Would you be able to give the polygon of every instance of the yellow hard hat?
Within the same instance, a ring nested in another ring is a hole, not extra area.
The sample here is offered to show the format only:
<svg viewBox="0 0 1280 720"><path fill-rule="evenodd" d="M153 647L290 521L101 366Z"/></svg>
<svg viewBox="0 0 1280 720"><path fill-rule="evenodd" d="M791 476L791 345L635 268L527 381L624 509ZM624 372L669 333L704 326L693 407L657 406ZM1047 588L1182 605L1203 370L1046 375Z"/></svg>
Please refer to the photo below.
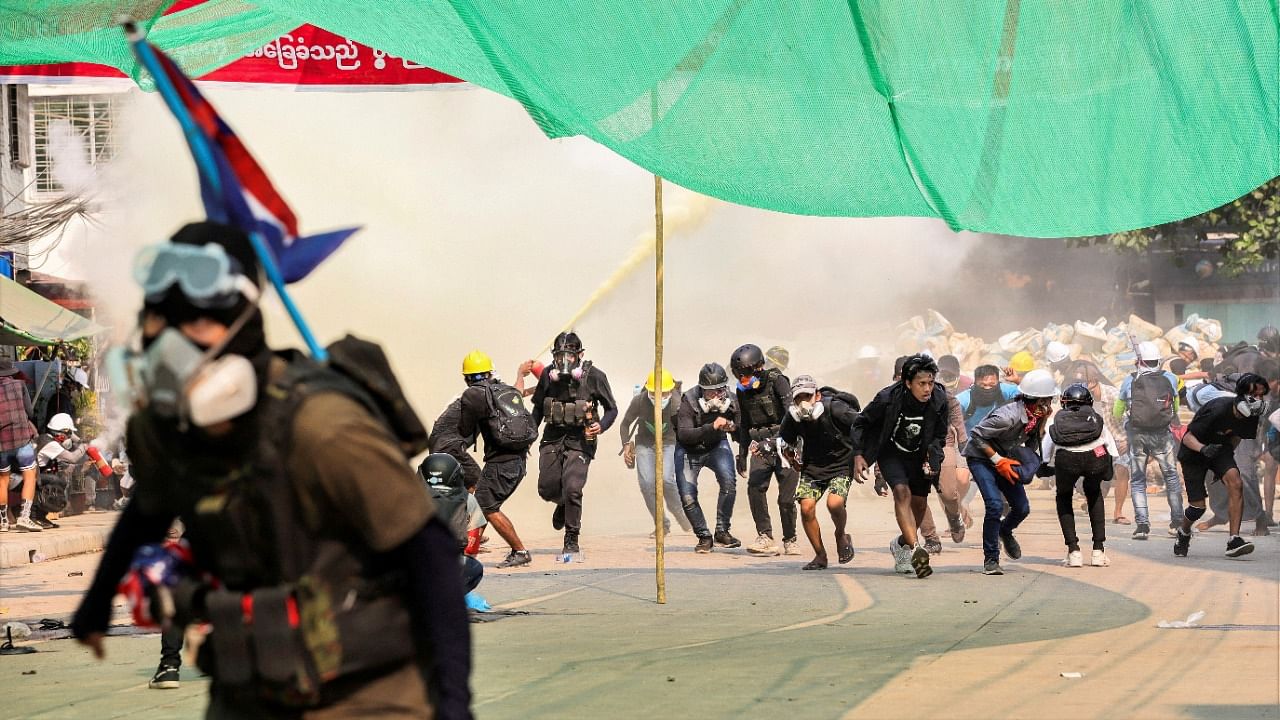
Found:
<svg viewBox="0 0 1280 720"><path fill-rule="evenodd" d="M465 375L471 375L485 373L489 373L493 371L493 365L490 357L486 354L478 350L473 350L465 356L462 365L462 373Z"/></svg>
<svg viewBox="0 0 1280 720"><path fill-rule="evenodd" d="M1025 373L1035 369L1035 362L1032 355L1026 351L1017 352L1011 359L1010 366L1015 372Z"/></svg>
<svg viewBox="0 0 1280 720"><path fill-rule="evenodd" d="M673 376L665 368L662 372L662 393L670 393L675 387L675 382ZM655 392L654 379L654 373L651 371L648 375L645 385L645 389L650 393Z"/></svg>

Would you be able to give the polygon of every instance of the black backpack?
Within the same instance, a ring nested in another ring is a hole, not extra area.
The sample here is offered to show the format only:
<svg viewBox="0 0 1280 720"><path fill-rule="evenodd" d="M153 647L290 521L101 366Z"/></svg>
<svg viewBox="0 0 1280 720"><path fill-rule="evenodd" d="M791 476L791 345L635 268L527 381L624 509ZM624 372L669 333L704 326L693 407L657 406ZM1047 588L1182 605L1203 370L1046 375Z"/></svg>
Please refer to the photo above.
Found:
<svg viewBox="0 0 1280 720"><path fill-rule="evenodd" d="M522 452L528 449L538 436L537 427L530 412L524 405L522 392L511 386L494 380L485 384L491 412L488 419L489 437L494 443L505 449Z"/></svg>
<svg viewBox="0 0 1280 720"><path fill-rule="evenodd" d="M1134 373L1131 384L1129 411L1130 426L1140 430L1158 430L1170 428L1175 416L1175 407L1176 391L1162 372Z"/></svg>
<svg viewBox="0 0 1280 720"><path fill-rule="evenodd" d="M467 509L467 500L469 493L465 488L427 485L436 507L437 517L448 526L458 542L461 548L466 548L469 520Z"/></svg>
<svg viewBox="0 0 1280 720"><path fill-rule="evenodd" d="M1072 447L1094 442L1101 437L1104 427L1104 420L1090 405L1065 407L1056 414L1049 429L1050 438L1058 447Z"/></svg>

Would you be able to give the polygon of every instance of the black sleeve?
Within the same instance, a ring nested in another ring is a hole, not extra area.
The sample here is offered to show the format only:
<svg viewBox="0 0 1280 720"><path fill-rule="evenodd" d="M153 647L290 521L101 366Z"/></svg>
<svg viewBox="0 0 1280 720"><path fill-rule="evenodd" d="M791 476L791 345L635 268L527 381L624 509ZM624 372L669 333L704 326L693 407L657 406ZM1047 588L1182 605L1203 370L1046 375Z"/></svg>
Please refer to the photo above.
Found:
<svg viewBox="0 0 1280 720"><path fill-rule="evenodd" d="M798 424L789 414L783 418L779 432L779 436L782 441L789 445L794 446L798 438Z"/></svg>
<svg viewBox="0 0 1280 720"><path fill-rule="evenodd" d="M111 534L91 584L72 618L71 628L76 637L83 638L92 633L105 633L109 624L112 605L118 584L128 570L137 549L147 544L162 541L173 521L173 516L147 515L142 512L140 503L131 502L126 505Z"/></svg>
<svg viewBox="0 0 1280 720"><path fill-rule="evenodd" d="M459 400L459 415L457 431L463 438L473 438L477 436L479 425L489 414L487 391L484 387L472 386L463 392Z"/></svg>
<svg viewBox="0 0 1280 720"><path fill-rule="evenodd" d="M943 462L947 435L950 426L949 409L949 402L946 397L946 391L942 390L942 403L933 402L934 421L933 436L928 438L927 459L933 472L937 473L941 468ZM935 390L934 401L939 397Z"/></svg>
<svg viewBox="0 0 1280 720"><path fill-rule="evenodd" d="M872 440L883 422L886 409L886 404L878 394L854 420L850 432L850 441L854 455L865 455L867 440Z"/></svg>
<svg viewBox="0 0 1280 720"><path fill-rule="evenodd" d="M648 399L644 394L638 394L634 396L625 413L620 424L620 432L621 440L624 445L632 440L643 408L643 401Z"/></svg>
<svg viewBox="0 0 1280 720"><path fill-rule="evenodd" d="M408 606L423 648L429 648L426 672L436 700L435 717L447 720L467 720L471 719L469 678L471 667L471 650L468 613L465 605L457 541L438 518L434 517L396 551L408 573Z"/></svg>
<svg viewBox="0 0 1280 720"><path fill-rule="evenodd" d="M713 444L720 432L714 429L711 424L699 426L695 424L697 417L690 401L687 396L681 398L681 405L678 412L677 429L677 440L686 447L695 447L700 445Z"/></svg>
<svg viewBox="0 0 1280 720"><path fill-rule="evenodd" d="M614 423L618 415L618 407L613 395L607 377L604 372L593 366L592 371L595 376L595 388L594 397L602 406L604 411L599 421L602 433L610 428Z"/></svg>
<svg viewBox="0 0 1280 720"><path fill-rule="evenodd" d="M549 381L550 369L546 369L540 377L534 391L531 402L531 413L535 426L541 424L543 420L543 407Z"/></svg>

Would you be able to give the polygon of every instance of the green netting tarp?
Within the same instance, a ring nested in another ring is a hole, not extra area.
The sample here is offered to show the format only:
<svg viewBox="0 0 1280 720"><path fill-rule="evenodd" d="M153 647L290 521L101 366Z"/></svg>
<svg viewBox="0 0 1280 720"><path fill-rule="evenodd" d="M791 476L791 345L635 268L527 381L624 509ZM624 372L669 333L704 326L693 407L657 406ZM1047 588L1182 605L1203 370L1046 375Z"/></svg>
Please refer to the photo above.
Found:
<svg viewBox="0 0 1280 720"><path fill-rule="evenodd" d="M1278 13L1275 0L1202 0L1193 8L1162 0L790 0L532 1L332 0L215 0L157 19L152 38L194 73L212 69L304 21L518 99L548 136L585 135L682 186L730 201L792 213L851 216L938 216L956 228L1034 236L1077 236L1148 226L1193 215L1236 198L1280 173ZM168 2L48 0L36 16L0 3L0 64L95 60L136 73L112 20L122 9L152 19Z"/></svg>

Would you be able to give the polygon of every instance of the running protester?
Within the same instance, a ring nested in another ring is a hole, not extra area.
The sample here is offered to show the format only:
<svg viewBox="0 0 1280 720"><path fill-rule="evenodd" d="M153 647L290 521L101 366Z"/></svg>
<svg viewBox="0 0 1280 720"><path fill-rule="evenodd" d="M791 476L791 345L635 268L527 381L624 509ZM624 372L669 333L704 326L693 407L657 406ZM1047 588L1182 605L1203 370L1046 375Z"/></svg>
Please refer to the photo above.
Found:
<svg viewBox="0 0 1280 720"><path fill-rule="evenodd" d="M855 478L861 476L871 462L877 463L892 492L897 520L901 535L890 542L890 551L895 561L895 571L906 573L914 572L919 579L932 575L928 552L919 541L917 529L924 516L927 496L941 469L948 426L948 395L943 387L934 382L939 368L929 356L915 354L904 361L901 381L880 391L854 421L851 436Z"/></svg>
<svg viewBox="0 0 1280 720"><path fill-rule="evenodd" d="M737 428L738 410L729 390L729 378L723 367L716 363L707 363L699 372L699 384L682 395L676 419L677 448L674 456L677 469L676 480L684 512L698 539L694 552L707 553L712 551L713 542L727 548L740 547L741 542L730 533L731 518L736 495L736 478L734 472L734 458L728 438ZM714 536L709 529L698 499L698 476L703 468L711 468L719 485Z"/></svg>
<svg viewBox="0 0 1280 720"><path fill-rule="evenodd" d="M748 501L758 537L746 549L754 555L777 555L780 551L774 538L766 492L776 476L778 489L777 501L782 534L782 549L788 554L798 554L795 492L799 474L785 464L779 453L777 439L780 425L791 402L790 383L777 363L768 363L762 350L752 343L738 347L731 356L730 369L736 382L736 397L741 417L734 437L738 443L737 472L747 479Z"/></svg>
<svg viewBox="0 0 1280 720"><path fill-rule="evenodd" d="M1183 514L1182 492L1175 462L1175 437L1171 426L1177 424L1178 396L1178 378L1170 372L1160 370L1160 351L1153 342L1143 342L1138 346L1135 372L1125 378L1120 391L1120 399L1114 409L1115 414L1125 416L1131 459L1131 497L1134 507L1136 525L1132 535L1133 539L1146 540L1150 533L1146 471L1148 459L1154 459L1160 467L1171 515L1168 533L1173 536L1176 519Z"/></svg>
<svg viewBox="0 0 1280 720"><path fill-rule="evenodd" d="M1039 474L1043 477L1053 475L1056 479L1056 509L1068 554L1063 564L1068 567L1082 567L1083 559L1076 530L1073 502L1074 491L1077 481L1082 481L1091 526L1093 546L1090 565L1097 567L1109 566L1109 560L1105 553L1105 513L1102 484L1112 477L1114 462L1119 453L1114 439L1103 417L1094 407L1094 399L1087 385L1077 383L1069 386L1063 391L1060 410L1050 419L1047 433L1042 442L1043 465Z"/></svg>
<svg viewBox="0 0 1280 720"><path fill-rule="evenodd" d="M627 468L636 470L639 487L651 517L656 521L658 510L656 504L656 438L654 420L657 388L652 370L646 380L643 390L636 393L619 424L623 448L622 454ZM661 374L664 502L666 507L663 517L664 532L670 532L670 522L667 513L674 517L685 532L691 529L682 507L676 480L677 471L675 459L676 441L674 422L679 403L672 401L672 393L679 395L678 384L670 373L664 369Z"/></svg>
<svg viewBox="0 0 1280 720"><path fill-rule="evenodd" d="M1174 555L1180 557L1188 556L1193 524L1204 514L1207 494L1206 477L1210 472L1225 484L1229 494L1229 538L1224 555L1231 558L1247 555L1254 550L1253 544L1240 536L1243 500L1243 481L1237 465L1234 450L1241 440L1255 440L1269 387L1267 381L1260 375L1245 372L1237 381L1235 397L1219 397L1202 406L1194 417L1182 439L1178 457L1187 485L1188 502L1174 545Z"/></svg>
<svg viewBox="0 0 1280 720"><path fill-rule="evenodd" d="M1018 385L1000 381L1000 369L993 365L983 365L976 368L974 384L968 389L960 392L955 396L963 412L965 431L972 432L973 428L997 407L1009 403L1018 396Z"/></svg>
<svg viewBox="0 0 1280 720"><path fill-rule="evenodd" d="M828 561L816 514L816 507L823 494L827 493L827 508L834 523L838 561L843 565L853 559L854 551L851 536L845 532L847 516L845 506L852 476L860 484L863 480L852 475L853 455L848 438L860 406L855 396L826 387L820 390L812 376L802 375L791 385L791 402L780 429L780 437L787 446L785 452L796 460L800 478L796 492L804 530L815 552L814 558L803 570L818 570L827 568Z"/></svg>
<svg viewBox="0 0 1280 720"><path fill-rule="evenodd" d="M1058 391L1052 373L1042 369L1028 372L1019 385L1019 396L1015 402L999 407L974 428L964 454L985 503L983 530L984 575L1003 575L999 560L999 551L1001 543L1009 559L1021 558L1021 547L1012 533L1031 511L1024 486L1032 480L1040 460L1039 453L1045 422L1052 409L1052 402ZM1009 513L1001 518L1005 500L1009 504Z"/></svg>

